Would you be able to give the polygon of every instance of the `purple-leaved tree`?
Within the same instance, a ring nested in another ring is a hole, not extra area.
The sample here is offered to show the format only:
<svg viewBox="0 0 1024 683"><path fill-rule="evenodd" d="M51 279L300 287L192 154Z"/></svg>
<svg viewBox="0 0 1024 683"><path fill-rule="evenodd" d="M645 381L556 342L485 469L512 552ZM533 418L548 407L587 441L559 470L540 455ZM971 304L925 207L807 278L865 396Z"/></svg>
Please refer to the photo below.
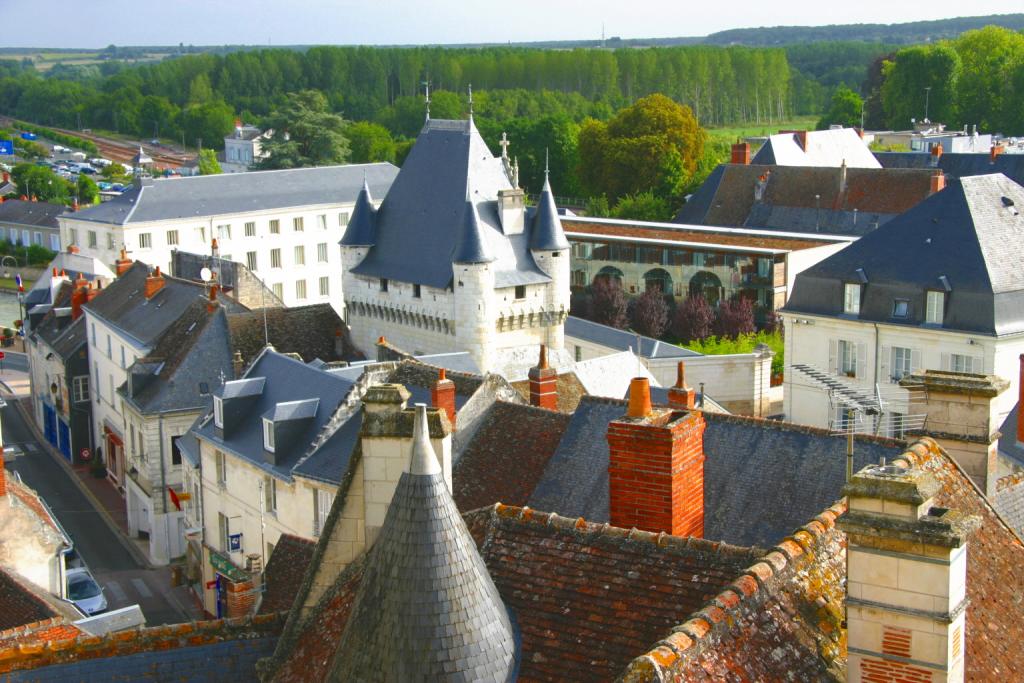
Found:
<svg viewBox="0 0 1024 683"><path fill-rule="evenodd" d="M672 322L672 334L685 343L706 338L712 333L712 327L714 320L714 312L703 296L699 294L690 296L677 306Z"/></svg>

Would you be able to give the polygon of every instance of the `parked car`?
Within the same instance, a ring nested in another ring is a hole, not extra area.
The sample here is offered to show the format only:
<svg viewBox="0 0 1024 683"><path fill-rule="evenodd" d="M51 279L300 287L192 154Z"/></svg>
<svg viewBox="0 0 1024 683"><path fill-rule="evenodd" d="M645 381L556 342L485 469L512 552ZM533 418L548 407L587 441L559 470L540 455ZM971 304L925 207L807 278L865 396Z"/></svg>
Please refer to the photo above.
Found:
<svg viewBox="0 0 1024 683"><path fill-rule="evenodd" d="M87 568L72 568L67 571L67 589L68 599L74 602L81 611L90 616L106 611L108 606L102 589L92 576Z"/></svg>

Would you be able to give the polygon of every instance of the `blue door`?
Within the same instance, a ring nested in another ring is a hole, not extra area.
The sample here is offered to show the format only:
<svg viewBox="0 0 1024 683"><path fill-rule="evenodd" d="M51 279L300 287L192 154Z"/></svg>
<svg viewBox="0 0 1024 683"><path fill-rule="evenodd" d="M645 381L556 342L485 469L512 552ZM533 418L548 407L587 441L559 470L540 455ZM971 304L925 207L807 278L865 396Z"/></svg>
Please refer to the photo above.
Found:
<svg viewBox="0 0 1024 683"><path fill-rule="evenodd" d="M58 419L58 446L60 451L70 463L72 459L71 447L70 430L69 425Z"/></svg>
<svg viewBox="0 0 1024 683"><path fill-rule="evenodd" d="M57 446L56 413L53 407L43 403L44 419L44 436L49 443L55 446Z"/></svg>

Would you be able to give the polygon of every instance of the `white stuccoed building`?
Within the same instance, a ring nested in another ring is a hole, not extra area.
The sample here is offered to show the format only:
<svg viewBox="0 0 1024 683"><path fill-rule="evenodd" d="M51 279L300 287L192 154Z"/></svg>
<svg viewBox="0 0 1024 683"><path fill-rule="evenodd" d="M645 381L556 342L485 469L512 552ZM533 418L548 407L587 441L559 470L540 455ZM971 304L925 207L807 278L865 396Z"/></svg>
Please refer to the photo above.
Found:
<svg viewBox="0 0 1024 683"><path fill-rule="evenodd" d="M469 351L480 370L519 376L535 363L538 344L547 344L554 365L570 363L564 352L563 325L569 309L569 245L563 233L549 183L545 183L536 209L527 213L524 191L518 187L517 170L509 161L506 148L501 157L493 157L471 119L467 120L428 120L383 202L374 209L372 188L363 187L342 241L344 300L336 299L335 308L343 308L357 347L368 353L381 335L396 346L416 355L462 350Z"/></svg>
<svg viewBox="0 0 1024 683"><path fill-rule="evenodd" d="M59 217L62 248L75 245L81 254L113 266L123 247L130 257L172 274L172 251L209 254L216 239L220 256L246 265L288 306L341 301L341 266L338 245L364 180L376 196L384 196L399 170L388 162L155 180L144 178L135 180L139 185L116 199Z"/></svg>
<svg viewBox="0 0 1024 683"><path fill-rule="evenodd" d="M786 335L785 412L790 421L825 427L842 419L827 390L792 366L808 364L870 393L901 396L898 380L916 370L938 370L995 375L1011 382L1011 388L993 401L998 423L1015 405L1019 376L1019 356L1024 350L1024 215L1024 188L1001 174L963 177L845 249L799 274L783 314Z"/></svg>

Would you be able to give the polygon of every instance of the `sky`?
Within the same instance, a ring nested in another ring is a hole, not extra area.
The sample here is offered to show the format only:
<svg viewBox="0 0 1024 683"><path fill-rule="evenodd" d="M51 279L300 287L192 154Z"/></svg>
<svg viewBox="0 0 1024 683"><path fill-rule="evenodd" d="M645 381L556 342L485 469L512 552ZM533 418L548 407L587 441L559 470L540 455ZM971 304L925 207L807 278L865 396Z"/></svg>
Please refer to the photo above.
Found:
<svg viewBox="0 0 1024 683"><path fill-rule="evenodd" d="M607 36L629 38L699 36L730 28L785 25L814 25L848 23L892 23L959 16L1021 12L1018 0L927 0L859 0L850 4L817 0L735 0L722 4L701 0L513 0L504 3L490 0L97 0L0 0L0 15L6 28L0 47L103 47L107 45L342 44L436 44L591 39L600 38L603 22Z"/></svg>

